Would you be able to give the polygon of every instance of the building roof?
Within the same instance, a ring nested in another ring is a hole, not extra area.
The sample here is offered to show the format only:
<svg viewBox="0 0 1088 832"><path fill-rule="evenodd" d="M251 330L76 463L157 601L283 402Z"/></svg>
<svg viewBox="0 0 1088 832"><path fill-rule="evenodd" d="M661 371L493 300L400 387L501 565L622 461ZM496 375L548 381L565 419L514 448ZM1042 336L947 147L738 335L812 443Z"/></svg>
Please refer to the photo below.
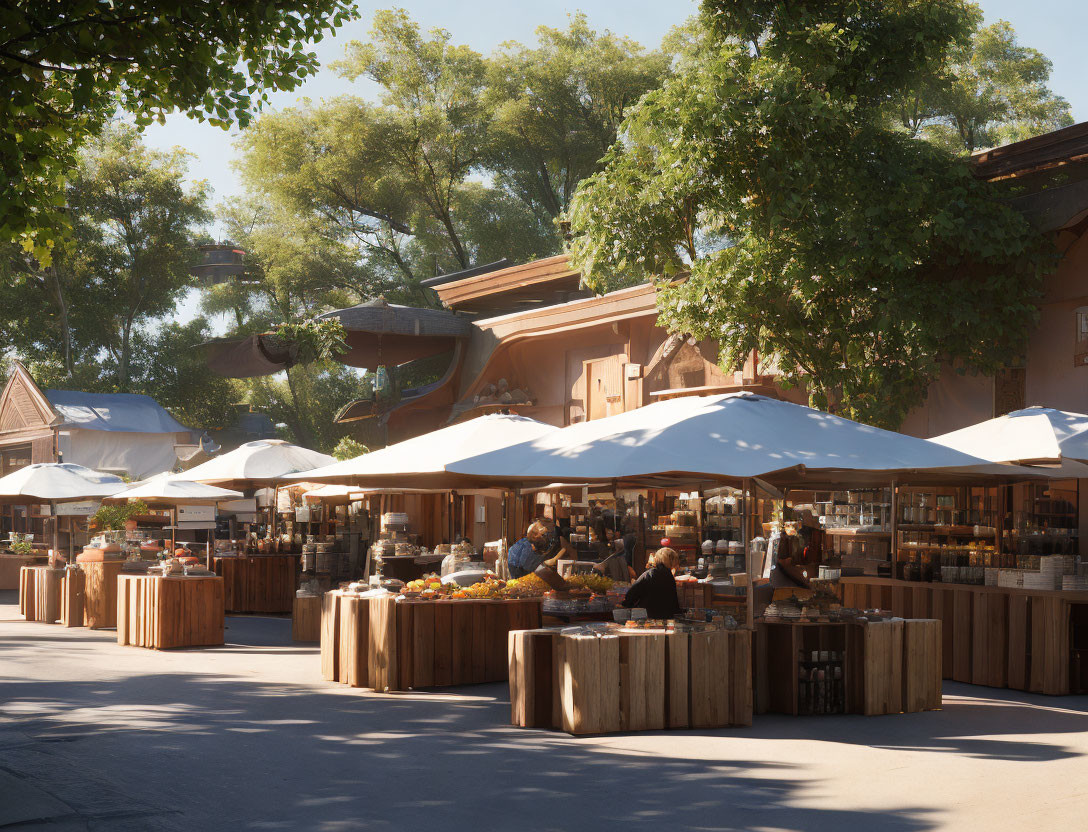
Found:
<svg viewBox="0 0 1088 832"><path fill-rule="evenodd" d="M117 432L148 433L169 433L188 432L188 428L182 425L151 397L139 394L108 394L48 389L43 391L50 404L62 419L61 427Z"/></svg>
<svg viewBox="0 0 1088 832"><path fill-rule="evenodd" d="M476 314L490 315L513 312L529 308L559 303L590 294L580 288L580 272L571 268L566 255L559 255L514 266L476 273L445 276L441 281L427 281L448 308Z"/></svg>
<svg viewBox="0 0 1088 832"><path fill-rule="evenodd" d="M1024 140L974 153L971 158L976 176L989 180L1017 177L1053 169L1088 159L1088 122L1083 122Z"/></svg>

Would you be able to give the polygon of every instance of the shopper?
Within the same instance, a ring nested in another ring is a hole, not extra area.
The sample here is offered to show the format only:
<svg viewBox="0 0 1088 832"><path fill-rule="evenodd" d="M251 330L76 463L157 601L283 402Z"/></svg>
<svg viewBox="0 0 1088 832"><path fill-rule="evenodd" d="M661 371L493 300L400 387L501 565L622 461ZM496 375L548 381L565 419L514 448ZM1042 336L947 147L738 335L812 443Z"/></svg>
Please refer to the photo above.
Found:
<svg viewBox="0 0 1088 832"><path fill-rule="evenodd" d="M651 567L639 577L627 592L623 603L624 607L640 607L646 609L648 618L653 619L673 619L683 610L679 604L674 572L680 563L677 551L666 547L658 550L652 558Z"/></svg>
<svg viewBox="0 0 1088 832"><path fill-rule="evenodd" d="M559 560L564 558L576 560L577 556L571 544L559 534L554 523L547 519L538 519L529 526L526 536L512 545L508 553L508 564L511 578L519 578L535 572L542 568L555 571Z"/></svg>

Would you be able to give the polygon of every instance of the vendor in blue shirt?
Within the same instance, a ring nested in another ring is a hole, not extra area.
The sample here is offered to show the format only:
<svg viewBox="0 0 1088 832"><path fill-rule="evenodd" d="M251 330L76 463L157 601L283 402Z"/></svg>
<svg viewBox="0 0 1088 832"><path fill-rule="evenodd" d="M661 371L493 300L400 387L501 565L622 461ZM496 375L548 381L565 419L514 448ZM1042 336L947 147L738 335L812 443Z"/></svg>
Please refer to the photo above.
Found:
<svg viewBox="0 0 1088 832"><path fill-rule="evenodd" d="M559 559L577 560L576 552L568 541L559 534L554 523L546 519L538 519L529 526L526 536L512 545L508 553L508 564L511 577L518 578L535 572L542 567L555 570Z"/></svg>

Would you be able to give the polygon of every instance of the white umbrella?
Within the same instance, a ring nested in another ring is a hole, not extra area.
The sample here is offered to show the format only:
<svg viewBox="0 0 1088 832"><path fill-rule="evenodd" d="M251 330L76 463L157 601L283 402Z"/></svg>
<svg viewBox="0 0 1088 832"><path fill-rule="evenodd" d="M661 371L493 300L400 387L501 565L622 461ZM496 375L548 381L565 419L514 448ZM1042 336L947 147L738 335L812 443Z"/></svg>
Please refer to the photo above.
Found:
<svg viewBox="0 0 1088 832"><path fill-rule="evenodd" d="M253 441L183 472L179 476L191 481L223 485L237 485L242 488L273 484L299 472L327 465L335 461L334 457L279 440L272 439Z"/></svg>
<svg viewBox="0 0 1088 832"><path fill-rule="evenodd" d="M171 540L176 546L177 512L177 505L211 505L244 497L242 492L180 478L176 475L165 473L136 484L131 488L115 495L112 500L133 502L139 500L154 504L164 504L173 507L173 519Z"/></svg>
<svg viewBox="0 0 1088 832"><path fill-rule="evenodd" d="M1088 415L1063 411L1052 408L1034 406L1020 410L933 438L931 441L984 459L1000 462L1056 466L1045 470L1054 478L1088 476L1088 467L1082 463L1088 462Z"/></svg>
<svg viewBox="0 0 1088 832"><path fill-rule="evenodd" d="M554 427L522 416L500 414L491 414L453 425L350 459L290 477L315 482L350 484L374 487L390 486L450 489L481 484L475 478L451 474L452 464L466 458L537 439L558 430Z"/></svg>
<svg viewBox="0 0 1088 832"><path fill-rule="evenodd" d="M245 497L242 492L180 478L176 475L163 474L135 484L124 491L114 495L111 499L132 501L139 500L176 505L205 505L228 501Z"/></svg>
<svg viewBox="0 0 1088 832"><path fill-rule="evenodd" d="M1036 472L1019 467L998 465L928 441L866 425L803 406L750 393L669 399L611 417L576 424L523 443L451 463L448 470L459 474L517 482L608 480L652 480L655 476L687 481L760 478L779 484L792 483L888 481L895 475L916 481L985 476L1031 478Z"/></svg>
<svg viewBox="0 0 1088 832"><path fill-rule="evenodd" d="M0 478L0 501L10 504L19 504L27 502L50 504L53 521L53 549L59 550L59 523L55 509L56 503L63 503L105 498L124 490L127 486L119 476L99 472L74 463L39 463L26 466Z"/></svg>

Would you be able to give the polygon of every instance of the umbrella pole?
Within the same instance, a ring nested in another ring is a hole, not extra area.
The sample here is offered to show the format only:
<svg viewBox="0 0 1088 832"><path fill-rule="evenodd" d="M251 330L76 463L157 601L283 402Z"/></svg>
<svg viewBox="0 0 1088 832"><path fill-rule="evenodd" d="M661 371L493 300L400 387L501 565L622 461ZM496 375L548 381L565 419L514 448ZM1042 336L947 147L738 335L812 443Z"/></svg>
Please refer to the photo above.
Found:
<svg viewBox="0 0 1088 832"><path fill-rule="evenodd" d="M178 514L177 507L175 504L172 508L171 541L171 549L170 554L172 557L176 549L176 535L178 519Z"/></svg>
<svg viewBox="0 0 1088 832"><path fill-rule="evenodd" d="M751 512L750 491L752 484L750 478L744 478L742 486L742 496L744 509L742 525L742 542L748 576L747 585L746 624L749 629L754 628L754 615L755 595L753 581L752 561L754 560L750 551L750 532L749 525L751 521Z"/></svg>
<svg viewBox="0 0 1088 832"><path fill-rule="evenodd" d="M52 500L50 504L53 533L53 565L56 566L56 561L59 556L59 519L56 512L56 503Z"/></svg>
<svg viewBox="0 0 1088 832"><path fill-rule="evenodd" d="M900 577L898 567L898 548L897 544L898 532L898 486L897 479L893 477L891 484L891 504L890 509L891 513L890 524L891 540L890 549L891 571L891 577L896 578Z"/></svg>

